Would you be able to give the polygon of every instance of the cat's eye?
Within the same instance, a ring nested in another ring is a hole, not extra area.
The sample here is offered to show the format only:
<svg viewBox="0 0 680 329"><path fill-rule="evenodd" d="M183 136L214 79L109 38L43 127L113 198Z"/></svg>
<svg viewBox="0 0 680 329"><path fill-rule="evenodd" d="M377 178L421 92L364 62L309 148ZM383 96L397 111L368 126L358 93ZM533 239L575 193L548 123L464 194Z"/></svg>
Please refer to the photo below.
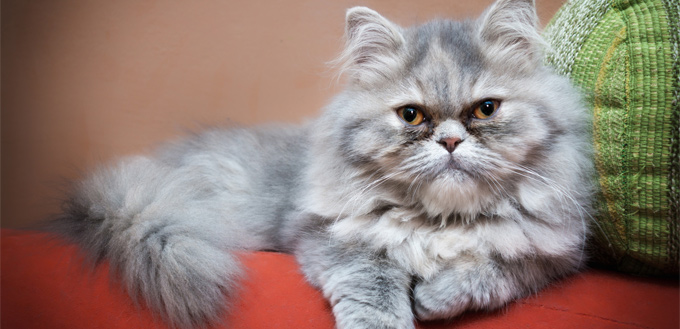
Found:
<svg viewBox="0 0 680 329"><path fill-rule="evenodd" d="M414 125L412 126L420 125L424 121L425 117L423 111L414 107L410 106L406 106L398 109L397 112L398 114L403 121L409 125Z"/></svg>
<svg viewBox="0 0 680 329"><path fill-rule="evenodd" d="M474 109L472 113L475 118L485 120L483 119L488 119L495 115L500 105L500 102L495 100L485 100L477 105Z"/></svg>

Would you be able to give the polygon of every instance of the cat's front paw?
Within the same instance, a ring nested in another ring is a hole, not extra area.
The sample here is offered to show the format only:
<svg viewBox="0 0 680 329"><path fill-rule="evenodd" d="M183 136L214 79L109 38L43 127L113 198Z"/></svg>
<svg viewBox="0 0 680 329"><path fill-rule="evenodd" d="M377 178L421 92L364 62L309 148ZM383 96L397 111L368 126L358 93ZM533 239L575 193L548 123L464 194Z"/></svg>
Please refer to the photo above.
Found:
<svg viewBox="0 0 680 329"><path fill-rule="evenodd" d="M413 291L413 309L416 316L419 320L433 320L451 318L459 315L469 308L470 302L470 297L461 290L453 286L446 287L440 286L435 282L423 282L416 285Z"/></svg>
<svg viewBox="0 0 680 329"><path fill-rule="evenodd" d="M458 264L441 272L433 278L419 282L413 287L413 309L417 318L421 320L431 320L453 318L470 309L481 310L492 310L501 307L519 295L521 291L517 289L511 280L501 272L498 266L488 262L477 261L473 264Z"/></svg>
<svg viewBox="0 0 680 329"><path fill-rule="evenodd" d="M333 310L336 320L336 327L339 329L415 329L415 324L413 316L408 307L408 303L403 304L391 302L392 303L369 302L364 300L346 297L333 306Z"/></svg>
<svg viewBox="0 0 680 329"><path fill-rule="evenodd" d="M342 319L338 319L336 325L338 329L415 329L415 324L412 320L410 321L393 321L386 319L378 317L372 318L364 318Z"/></svg>

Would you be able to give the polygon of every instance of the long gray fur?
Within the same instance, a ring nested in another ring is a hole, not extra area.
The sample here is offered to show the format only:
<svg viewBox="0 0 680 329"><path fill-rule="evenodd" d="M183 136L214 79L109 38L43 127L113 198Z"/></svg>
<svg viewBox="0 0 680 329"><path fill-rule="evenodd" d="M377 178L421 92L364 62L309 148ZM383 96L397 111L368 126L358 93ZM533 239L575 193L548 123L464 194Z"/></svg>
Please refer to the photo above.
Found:
<svg viewBox="0 0 680 329"><path fill-rule="evenodd" d="M414 328L414 319L452 318L467 310L493 309L540 289L552 280L577 271L585 261L584 245L588 230L592 170L588 115L573 87L541 64L542 41L537 30L534 5L532 0L499 0L478 19L460 22L440 20L409 28L399 27L368 8L356 7L347 11L347 47L337 62L348 84L315 121L296 127L271 126L249 129L210 130L168 145L152 155L132 157L93 173L79 183L51 227L82 247L96 264L106 258L133 298L140 298L171 325L185 329L218 322L230 296L237 294L241 269L235 252L243 250L280 250L295 254L308 280L322 291L332 305L338 328ZM481 120L471 117L471 109L485 99L499 100L499 110L491 119ZM396 113L403 106L422 108L427 120L419 126L408 126ZM448 137L462 140L451 154L441 143Z"/></svg>

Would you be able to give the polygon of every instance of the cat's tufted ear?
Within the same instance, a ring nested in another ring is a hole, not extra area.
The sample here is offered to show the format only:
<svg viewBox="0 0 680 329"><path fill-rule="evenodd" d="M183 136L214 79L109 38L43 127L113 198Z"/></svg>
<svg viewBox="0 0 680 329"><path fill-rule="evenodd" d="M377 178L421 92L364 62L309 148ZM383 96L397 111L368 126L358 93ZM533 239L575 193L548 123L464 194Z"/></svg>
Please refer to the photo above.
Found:
<svg viewBox="0 0 680 329"><path fill-rule="evenodd" d="M487 47L484 51L496 58L501 58L513 63L520 65L533 67L542 60L541 52L545 44L538 29L538 19L535 8L534 0L498 0L479 17L479 36Z"/></svg>
<svg viewBox="0 0 680 329"><path fill-rule="evenodd" d="M404 39L400 27L386 19L375 11L365 7L353 7L347 11L345 32L346 38L346 45L344 50L337 62L341 66L340 73L347 74L352 79L362 82L368 82L380 76L386 77L397 62L397 53L403 47Z"/></svg>

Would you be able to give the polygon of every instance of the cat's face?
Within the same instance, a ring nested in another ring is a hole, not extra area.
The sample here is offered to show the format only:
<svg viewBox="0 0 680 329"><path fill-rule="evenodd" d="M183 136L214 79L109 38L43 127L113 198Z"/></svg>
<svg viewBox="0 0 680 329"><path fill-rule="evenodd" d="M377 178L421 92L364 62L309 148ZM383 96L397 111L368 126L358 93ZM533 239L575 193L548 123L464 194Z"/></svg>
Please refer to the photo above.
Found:
<svg viewBox="0 0 680 329"><path fill-rule="evenodd" d="M498 36L502 29L487 31L493 23L508 17L494 12L493 8L478 21L470 22L437 21L409 29L399 28L370 11L358 13L353 31L351 12L348 16L348 36L361 39L361 32L366 34L352 50L364 54L354 58L353 80L342 105L334 110L342 132L339 148L349 163L368 172L377 172L377 177L402 182L407 188L406 193L422 204L430 215L473 214L481 212L498 197L511 192L513 177L521 177L541 160L562 128L554 116L558 105L550 95L555 93L554 86L546 86L539 63L535 60L530 38L505 40ZM505 52L504 48L515 46L514 52Z"/></svg>

